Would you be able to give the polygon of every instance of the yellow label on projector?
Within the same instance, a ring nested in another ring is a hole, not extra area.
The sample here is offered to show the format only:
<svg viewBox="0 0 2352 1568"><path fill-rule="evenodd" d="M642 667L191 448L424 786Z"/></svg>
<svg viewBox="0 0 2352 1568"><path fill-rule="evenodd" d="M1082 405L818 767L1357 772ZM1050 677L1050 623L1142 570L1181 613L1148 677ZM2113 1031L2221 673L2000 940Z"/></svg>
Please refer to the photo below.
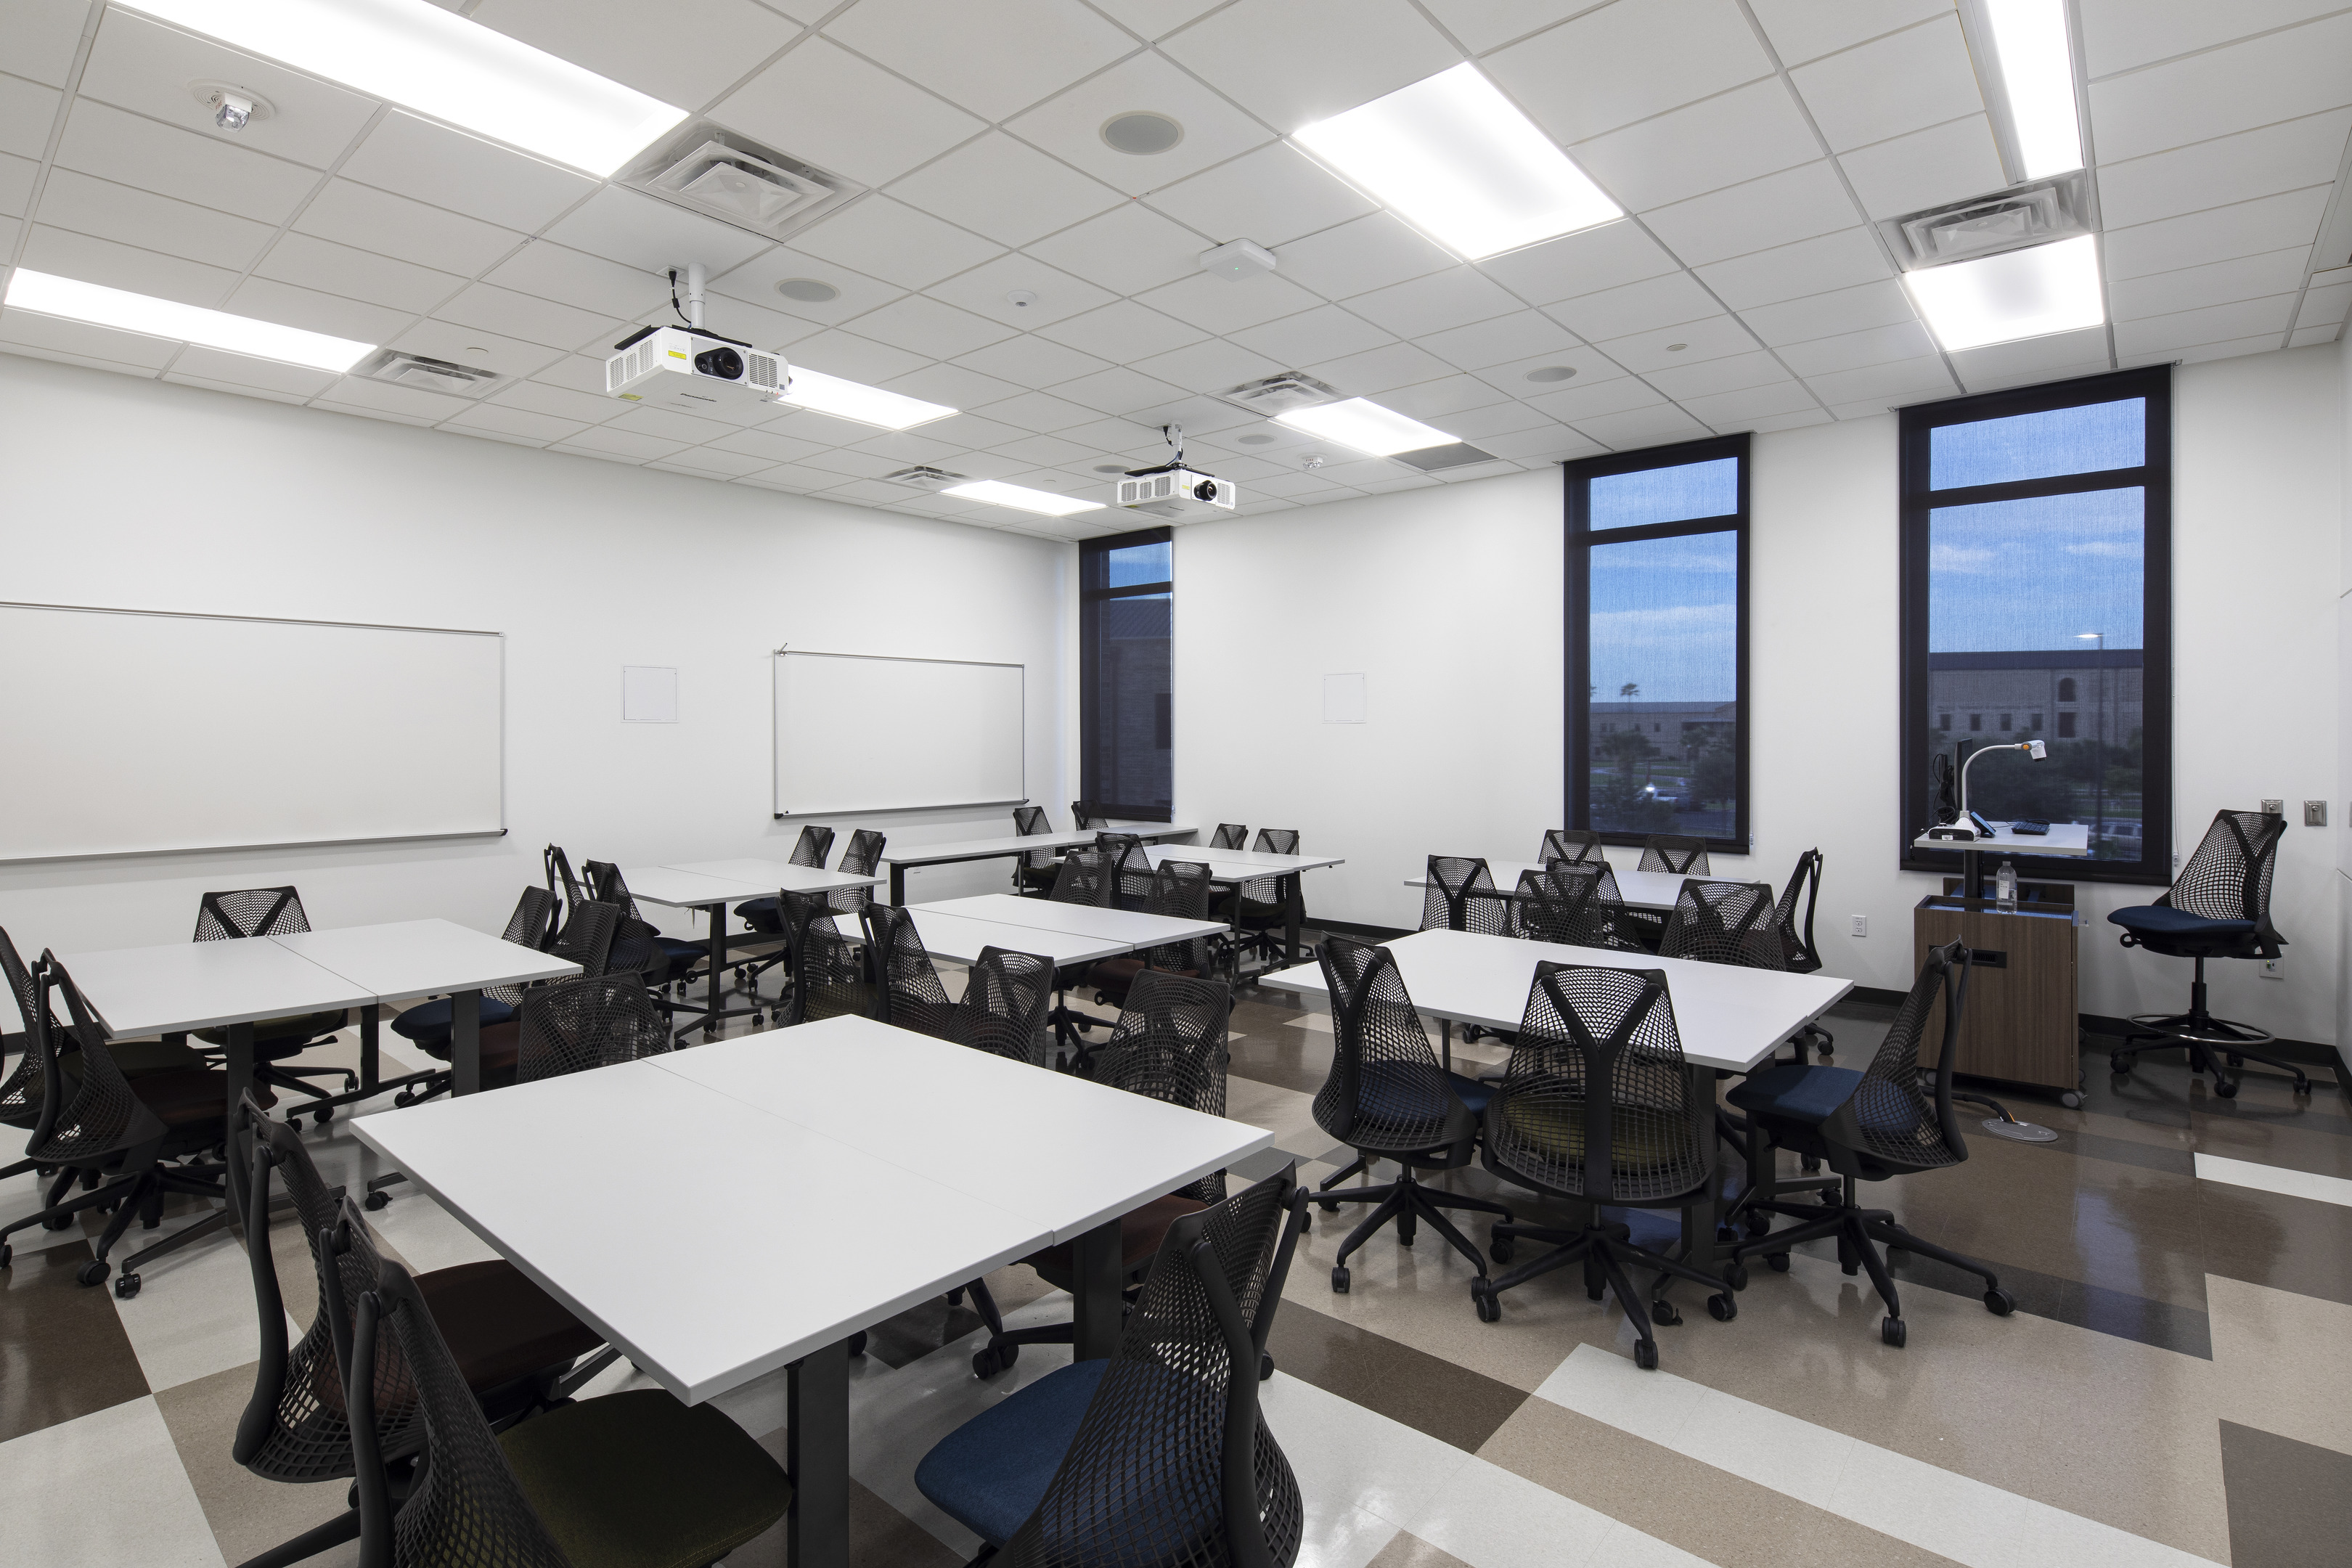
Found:
<svg viewBox="0 0 2352 1568"><path fill-rule="evenodd" d="M638 401L642 400L641 395L634 394L625 394L618 395L625 400Z"/></svg>
<svg viewBox="0 0 2352 1568"><path fill-rule="evenodd" d="M676 358L683 360L688 357L683 351L667 351L668 357Z"/></svg>

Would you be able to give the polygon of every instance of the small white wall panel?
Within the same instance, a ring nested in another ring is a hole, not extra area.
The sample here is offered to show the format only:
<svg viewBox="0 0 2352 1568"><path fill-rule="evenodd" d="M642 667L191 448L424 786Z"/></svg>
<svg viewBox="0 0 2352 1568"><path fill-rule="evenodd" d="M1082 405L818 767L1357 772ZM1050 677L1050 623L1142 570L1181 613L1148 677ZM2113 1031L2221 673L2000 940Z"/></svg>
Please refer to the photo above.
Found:
<svg viewBox="0 0 2352 1568"><path fill-rule="evenodd" d="M849 655L784 649L774 655L775 813L776 816L1014 803L1024 801L1024 665Z"/></svg>
<svg viewBox="0 0 2352 1568"><path fill-rule="evenodd" d="M0 823L0 861L437 837L502 832L502 638L498 634L24 605L0 605L0 672L19 712L18 752Z"/></svg>
<svg viewBox="0 0 2352 1568"><path fill-rule="evenodd" d="M627 722L653 722L670 723L677 721L677 672L675 667L623 667L623 721Z"/></svg>

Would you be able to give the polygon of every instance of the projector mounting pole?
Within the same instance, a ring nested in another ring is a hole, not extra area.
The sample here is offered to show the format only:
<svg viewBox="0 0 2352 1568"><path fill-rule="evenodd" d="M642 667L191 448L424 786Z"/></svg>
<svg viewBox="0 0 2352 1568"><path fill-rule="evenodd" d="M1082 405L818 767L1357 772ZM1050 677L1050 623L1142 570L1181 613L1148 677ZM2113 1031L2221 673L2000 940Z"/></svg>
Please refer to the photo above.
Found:
<svg viewBox="0 0 2352 1568"><path fill-rule="evenodd" d="M698 331L703 325L706 270L702 262L691 262L687 268L687 288L685 299L685 313L689 326Z"/></svg>

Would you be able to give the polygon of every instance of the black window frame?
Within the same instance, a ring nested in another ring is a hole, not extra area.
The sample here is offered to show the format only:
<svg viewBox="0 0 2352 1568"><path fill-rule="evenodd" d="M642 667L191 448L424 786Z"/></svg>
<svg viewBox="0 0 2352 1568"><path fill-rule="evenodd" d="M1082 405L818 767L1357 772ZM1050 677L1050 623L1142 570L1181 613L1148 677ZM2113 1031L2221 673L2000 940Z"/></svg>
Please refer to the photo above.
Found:
<svg viewBox="0 0 2352 1568"><path fill-rule="evenodd" d="M1749 624L1751 435L1744 432L1563 463L1565 555L1564 822L1572 829L1590 832L1590 549L1594 545L1731 531L1736 541L1735 711L1733 744L1737 802L1731 836L1706 837L1710 852L1747 856L1751 851ZM1590 526L1589 485L1593 479L1723 458L1737 458L1737 509L1730 514L1593 531ZM1611 831L1598 834L1600 843L1640 847L1649 835Z"/></svg>
<svg viewBox="0 0 2352 1568"><path fill-rule="evenodd" d="M1930 513L1936 509L2137 486L2143 493L2144 528L2141 684L2142 852L2138 862L2016 855L2020 876L2062 881L2168 886L2173 881L2172 621L2171 612L2172 387L2169 365L2159 365L1904 407L1900 412L1901 777L1899 864L1902 869L1958 874L1959 852L1915 850L1911 843L1931 825L1929 760L1934 752L1928 634ZM2143 463L2137 467L1931 491L1929 438L1937 427L2132 398L2147 400ZM2074 713L2052 713L2051 739L2075 739L2059 729Z"/></svg>
<svg viewBox="0 0 2352 1568"><path fill-rule="evenodd" d="M1141 804L1101 799L1094 794L1100 758L1097 737L1097 662L1094 638L1088 626L1090 607L1110 599L1167 595L1170 602L1171 645L1173 637L1173 528L1160 527L1081 541L1079 563L1080 760L1079 797L1105 816L1137 822L1172 822L1172 722L1168 750L1171 767L1171 803ZM1087 588L1089 562L1110 552L1153 543L1170 543L1170 579L1159 583L1125 584L1115 587ZM1173 660L1171 657L1171 698L1172 706ZM1155 731L1160 717L1155 710Z"/></svg>

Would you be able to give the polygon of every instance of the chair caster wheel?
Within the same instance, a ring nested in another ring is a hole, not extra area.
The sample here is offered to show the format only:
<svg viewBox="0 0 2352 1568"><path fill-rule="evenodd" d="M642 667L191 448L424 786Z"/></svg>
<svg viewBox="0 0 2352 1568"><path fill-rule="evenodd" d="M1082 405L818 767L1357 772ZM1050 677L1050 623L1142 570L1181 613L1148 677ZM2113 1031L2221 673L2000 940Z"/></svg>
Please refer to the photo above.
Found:
<svg viewBox="0 0 2352 1568"><path fill-rule="evenodd" d="M984 1347L973 1355L971 1363L974 1376L984 1379L992 1377L1007 1369L1005 1363L994 1347Z"/></svg>
<svg viewBox="0 0 2352 1568"><path fill-rule="evenodd" d="M1483 1322L1492 1323L1498 1321L1501 1315L1499 1299L1486 1281L1482 1279L1474 1284L1472 1292L1477 1317Z"/></svg>
<svg viewBox="0 0 2352 1568"><path fill-rule="evenodd" d="M71 1227L75 1221L71 1215L43 1217L41 1223L42 1228L48 1231L61 1231Z"/></svg>
<svg viewBox="0 0 2352 1568"><path fill-rule="evenodd" d="M1646 1340L1638 1341L1634 1348L1634 1360L1638 1368L1646 1371L1655 1371L1659 1363L1658 1352L1654 1342Z"/></svg>
<svg viewBox="0 0 2352 1568"><path fill-rule="evenodd" d="M334 1110L332 1106L320 1110L313 1114L314 1128L324 1129L333 1118Z"/></svg>
<svg viewBox="0 0 2352 1568"><path fill-rule="evenodd" d="M5 1269L9 1268L13 1258L13 1247L5 1244L0 1244L0 1269Z"/></svg>
<svg viewBox="0 0 2352 1568"><path fill-rule="evenodd" d="M94 1259L79 1267L76 1274L77 1282L85 1287L94 1287L103 1282L111 1270L111 1265L104 1260Z"/></svg>
<svg viewBox="0 0 2352 1568"><path fill-rule="evenodd" d="M2306 1079L2299 1079L2292 1092L2296 1098L2308 1098L2312 1092L2311 1082Z"/></svg>
<svg viewBox="0 0 2352 1568"><path fill-rule="evenodd" d="M1996 1287L1986 1291L1983 1299L1988 1310L1995 1315L2006 1317L2012 1314L2016 1309L2016 1302L2012 1294L2005 1289Z"/></svg>
<svg viewBox="0 0 2352 1568"><path fill-rule="evenodd" d="M114 1285L114 1294L120 1300L129 1300L138 1295L141 1286L141 1276L136 1273L125 1273L117 1277Z"/></svg>
<svg viewBox="0 0 2352 1568"><path fill-rule="evenodd" d="M2218 1076L2214 1087L2214 1093L2219 1097L2224 1099L2236 1099L2240 1087L2238 1081L2221 1079Z"/></svg>
<svg viewBox="0 0 2352 1568"><path fill-rule="evenodd" d="M1744 1264L1735 1262L1724 1270L1723 1277L1734 1291L1745 1290L1748 1282L1748 1273Z"/></svg>
<svg viewBox="0 0 2352 1568"><path fill-rule="evenodd" d="M1745 1223L1746 1235L1750 1238L1759 1238L1770 1233L1772 1222L1769 1215L1759 1214L1749 1216Z"/></svg>
<svg viewBox="0 0 2352 1568"><path fill-rule="evenodd" d="M2063 1107L2071 1110L2079 1110L2084 1104L2084 1096L2078 1092L2069 1091L2060 1095L2060 1101Z"/></svg>
<svg viewBox="0 0 2352 1568"><path fill-rule="evenodd" d="M1331 1273L1331 1285L1334 1292L1343 1294L1349 1292L1351 1279L1349 1271L1346 1267L1335 1267Z"/></svg>
<svg viewBox="0 0 2352 1568"><path fill-rule="evenodd" d="M1318 1198L1317 1203L1325 1214L1336 1214L1339 1210L1339 1204L1337 1200L1324 1199Z"/></svg>
<svg viewBox="0 0 2352 1568"><path fill-rule="evenodd" d="M1790 1268L1790 1255L1784 1252L1766 1256L1766 1264L1771 1270L1784 1274L1789 1272Z"/></svg>
<svg viewBox="0 0 2352 1568"><path fill-rule="evenodd" d="M1683 1321L1681 1313L1671 1302L1664 1300L1655 1300L1651 1305L1650 1313L1653 1322L1660 1326L1677 1326Z"/></svg>
<svg viewBox="0 0 2352 1568"><path fill-rule="evenodd" d="M1736 1245L1740 1238L1739 1233L1733 1226L1724 1225L1717 1226L1716 1240L1719 1245L1727 1246Z"/></svg>
<svg viewBox="0 0 2352 1568"><path fill-rule="evenodd" d="M853 1358L864 1356L866 1352L868 1341L867 1331L861 1330L851 1335L846 1342L847 1354Z"/></svg>
<svg viewBox="0 0 2352 1568"><path fill-rule="evenodd" d="M395 1093L394 1103L396 1108L407 1108L415 1103L415 1097L405 1090Z"/></svg>
<svg viewBox="0 0 2352 1568"><path fill-rule="evenodd" d="M1589 1300L1598 1302L1604 1299L1604 1289L1599 1286L1588 1285L1586 1290Z"/></svg>
<svg viewBox="0 0 2352 1568"><path fill-rule="evenodd" d="M956 1288L947 1292L945 1300L950 1308L954 1308L961 1305L965 1293L963 1288Z"/></svg>
<svg viewBox="0 0 2352 1568"><path fill-rule="evenodd" d="M1507 1237L1491 1240L1488 1251L1495 1263L1507 1265L1515 1254L1515 1239Z"/></svg>
<svg viewBox="0 0 2352 1568"><path fill-rule="evenodd" d="M755 1028L761 1026L765 1023L764 1014L759 1010L754 1010L751 1016L751 1022Z"/></svg>
<svg viewBox="0 0 2352 1568"><path fill-rule="evenodd" d="M370 1212L377 1212L387 1206L390 1201L389 1193L381 1191L368 1193L362 1203L363 1208Z"/></svg>
<svg viewBox="0 0 2352 1568"><path fill-rule="evenodd" d="M1313 1226L1313 1219L1311 1210L1302 1210L1300 1214L1300 1236L1306 1236L1312 1233Z"/></svg>
<svg viewBox="0 0 2352 1568"><path fill-rule="evenodd" d="M2119 1054L2112 1054L2110 1060L2111 1071L2117 1075L2127 1075L2131 1069L2130 1059Z"/></svg>
<svg viewBox="0 0 2352 1568"><path fill-rule="evenodd" d="M1274 1361L1269 1352L1260 1352L1258 1377L1260 1382L1269 1381L1276 1369Z"/></svg>
<svg viewBox="0 0 2352 1568"><path fill-rule="evenodd" d="M1707 1308L1711 1317L1719 1321L1731 1321L1738 1316L1738 1305L1736 1300L1729 1293L1717 1293L1707 1298Z"/></svg>
<svg viewBox="0 0 2352 1568"><path fill-rule="evenodd" d="M1895 1317L1886 1317L1882 1323L1882 1338L1885 1343L1893 1348L1904 1348L1907 1339L1907 1328L1903 1320Z"/></svg>

